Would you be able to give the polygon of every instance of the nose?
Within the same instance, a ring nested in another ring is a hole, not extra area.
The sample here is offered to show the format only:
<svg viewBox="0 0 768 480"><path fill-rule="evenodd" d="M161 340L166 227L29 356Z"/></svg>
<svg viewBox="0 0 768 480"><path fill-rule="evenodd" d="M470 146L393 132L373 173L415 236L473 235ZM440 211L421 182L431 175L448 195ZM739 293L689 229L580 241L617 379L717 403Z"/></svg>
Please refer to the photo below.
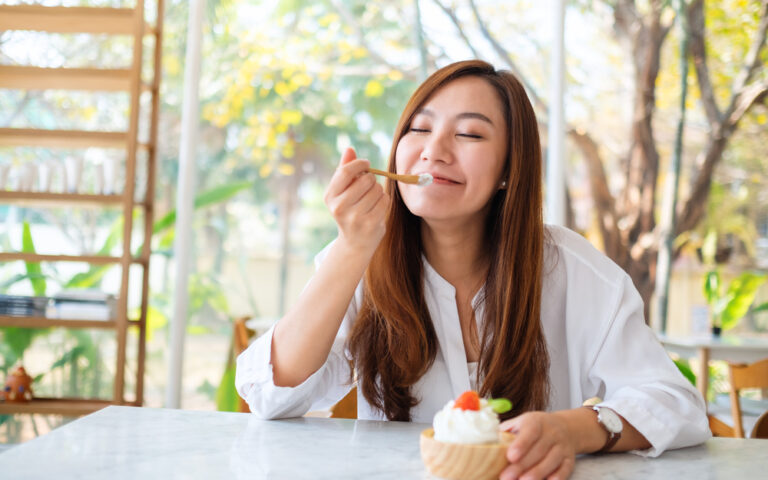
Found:
<svg viewBox="0 0 768 480"><path fill-rule="evenodd" d="M453 162L453 154L449 144L449 139L447 134L436 129L435 128L427 138L421 153L420 160L447 163L449 164Z"/></svg>

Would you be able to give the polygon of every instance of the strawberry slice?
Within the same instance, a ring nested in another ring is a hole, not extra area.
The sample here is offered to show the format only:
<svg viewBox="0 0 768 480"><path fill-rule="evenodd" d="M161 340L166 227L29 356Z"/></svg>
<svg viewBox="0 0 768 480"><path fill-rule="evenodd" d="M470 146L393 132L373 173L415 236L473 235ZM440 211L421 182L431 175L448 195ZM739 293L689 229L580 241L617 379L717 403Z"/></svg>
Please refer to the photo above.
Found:
<svg viewBox="0 0 768 480"><path fill-rule="evenodd" d="M476 411L480 410L480 399L478 393L475 391L471 390L463 393L455 400L453 408L464 410L471 410Z"/></svg>

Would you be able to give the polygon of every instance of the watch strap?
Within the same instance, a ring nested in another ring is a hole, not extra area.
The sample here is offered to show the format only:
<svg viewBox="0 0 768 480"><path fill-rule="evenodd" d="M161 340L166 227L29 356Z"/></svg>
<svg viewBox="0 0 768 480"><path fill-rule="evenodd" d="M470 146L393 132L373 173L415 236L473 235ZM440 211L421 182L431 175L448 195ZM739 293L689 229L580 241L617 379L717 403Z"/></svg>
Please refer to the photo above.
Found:
<svg viewBox="0 0 768 480"><path fill-rule="evenodd" d="M621 437L621 432L613 432L609 431L607 427L598 420L598 424L605 430L608 435L608 437L605 443L602 448L596 451L595 453L603 453L609 451L618 441ZM598 407L591 405L584 405L583 407L595 411L598 415L598 419L600 413Z"/></svg>
<svg viewBox="0 0 768 480"><path fill-rule="evenodd" d="M621 436L620 432L618 433L608 432L609 436L606 442L602 448L594 453L603 453L608 451L617 443Z"/></svg>

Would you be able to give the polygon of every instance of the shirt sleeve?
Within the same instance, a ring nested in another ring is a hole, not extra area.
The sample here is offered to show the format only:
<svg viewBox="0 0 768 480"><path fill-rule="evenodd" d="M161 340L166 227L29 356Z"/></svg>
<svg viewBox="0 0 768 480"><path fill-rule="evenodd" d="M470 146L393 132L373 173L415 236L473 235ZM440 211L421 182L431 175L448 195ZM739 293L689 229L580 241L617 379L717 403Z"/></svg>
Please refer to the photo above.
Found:
<svg viewBox="0 0 768 480"><path fill-rule="evenodd" d="M624 275L614 315L597 337L602 339L589 372L589 382L593 385L598 384L605 400L598 405L612 408L644 436L652 448L630 452L643 456L656 457L668 449L679 448L699 444L711 437L703 398L690 382L681 374L650 328L644 322L642 299L628 276Z"/></svg>
<svg viewBox="0 0 768 480"><path fill-rule="evenodd" d="M340 327L326 361L322 366L302 383L294 387L281 387L275 385L271 360L271 350L274 326L256 340L243 352L238 356L236 364L235 386L238 393L248 404L251 412L264 419L288 418L301 416L311 410L325 410L331 407L348 393L353 386L349 356L346 347L346 340L351 323L357 314L357 306L362 296L362 282L357 288ZM320 264L328 251L329 245L315 259L316 266Z"/></svg>
<svg viewBox="0 0 768 480"><path fill-rule="evenodd" d="M271 345L274 325L238 356L237 361L235 384L238 393L248 404L251 412L264 419L288 418L301 416L311 410L324 410L329 408L344 396L352 388L349 362L344 352L345 334L337 335L327 360L320 368L302 383L294 387L275 386L271 361Z"/></svg>

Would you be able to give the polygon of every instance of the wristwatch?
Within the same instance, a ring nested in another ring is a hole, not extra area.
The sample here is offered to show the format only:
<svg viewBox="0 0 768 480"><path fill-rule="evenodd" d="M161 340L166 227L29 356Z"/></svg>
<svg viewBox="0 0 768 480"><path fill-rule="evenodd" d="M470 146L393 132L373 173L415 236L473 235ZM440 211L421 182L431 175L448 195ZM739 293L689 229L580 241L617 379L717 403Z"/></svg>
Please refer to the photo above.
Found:
<svg viewBox="0 0 768 480"><path fill-rule="evenodd" d="M622 420L616 412L609 408L597 406L587 406L584 408L589 408L597 412L597 421L606 431L608 433L608 437L603 447L595 453L601 453L610 450L617 442L620 439L623 427Z"/></svg>

